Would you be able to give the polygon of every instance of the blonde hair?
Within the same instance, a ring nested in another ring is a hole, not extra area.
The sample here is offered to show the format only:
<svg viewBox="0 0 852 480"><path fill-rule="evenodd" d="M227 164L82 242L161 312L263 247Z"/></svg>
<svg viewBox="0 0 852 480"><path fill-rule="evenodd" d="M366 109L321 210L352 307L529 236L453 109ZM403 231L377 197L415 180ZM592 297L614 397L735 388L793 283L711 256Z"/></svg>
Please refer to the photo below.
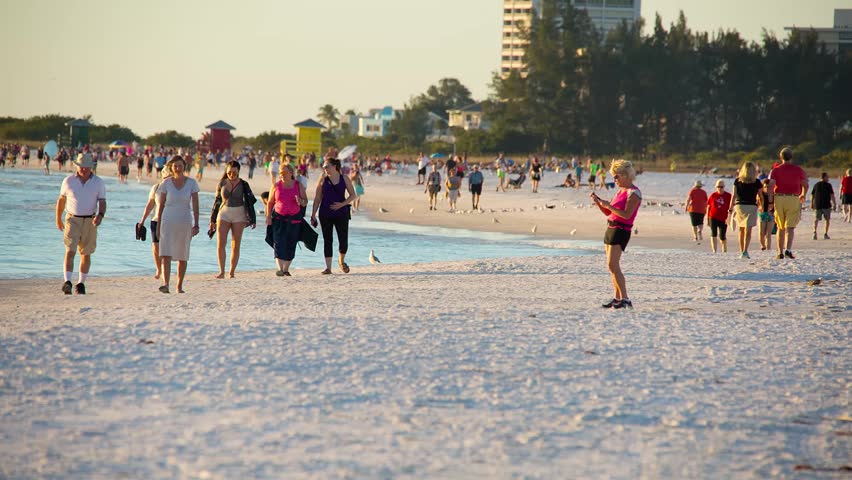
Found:
<svg viewBox="0 0 852 480"><path fill-rule="evenodd" d="M751 162L745 162L740 169L738 174L737 179L745 183L753 183L756 178L756 166Z"/></svg>
<svg viewBox="0 0 852 480"><path fill-rule="evenodd" d="M291 177L295 178L294 170L292 166L288 163L284 163L282 162L279 167L279 175L285 170L289 172L291 176Z"/></svg>
<svg viewBox="0 0 852 480"><path fill-rule="evenodd" d="M183 164L184 168L186 168L186 161L179 155L175 155L165 164L165 168L168 172L170 176L174 174L173 167L175 163L180 162Z"/></svg>
<svg viewBox="0 0 852 480"><path fill-rule="evenodd" d="M620 176L626 177L631 183L636 177L636 172L631 162L626 160L620 159L612 161L610 168L610 172L613 174L617 174Z"/></svg>

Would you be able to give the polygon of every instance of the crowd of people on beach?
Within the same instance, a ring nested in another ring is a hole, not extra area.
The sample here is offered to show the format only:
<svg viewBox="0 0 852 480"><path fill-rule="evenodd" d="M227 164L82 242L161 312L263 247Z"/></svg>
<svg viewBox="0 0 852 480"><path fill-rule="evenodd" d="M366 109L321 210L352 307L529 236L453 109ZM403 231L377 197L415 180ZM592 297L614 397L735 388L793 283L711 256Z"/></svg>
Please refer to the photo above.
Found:
<svg viewBox="0 0 852 480"><path fill-rule="evenodd" d="M364 170L373 175L407 170L407 164L417 165L417 185L423 185L430 210L437 210L441 190L451 212L457 211L465 176L473 211L482 211L480 201L485 181L482 169L490 169L496 178L496 193L522 188L527 177L535 194L546 172L568 171L565 181L554 188L589 188L589 199L608 219L604 243L614 294L604 308L632 308L619 258L627 247L642 200L641 190L633 183L640 172L629 161L613 159L608 169L601 162L552 159L543 162L531 155L525 163L511 161L501 154L490 164L470 163L466 154L452 155L444 161L438 156L419 155L416 162L394 162L390 157L351 155L343 163L333 148L324 157L280 155L269 152L203 152L159 147L133 152L83 148L80 152L62 148L56 158L74 158L76 173L64 179L56 207L56 225L64 234L66 248L63 292L83 294L96 243L97 227L106 215L106 191L96 173L98 161L113 161L119 181L125 183L135 162L137 180L157 174L137 228L137 238L145 237L145 222L151 215L152 254L161 293L171 292L171 262L178 262L176 292L183 292L191 239L200 232L198 190L205 168L225 169L217 184L207 234L217 238L218 279L235 277L244 229L257 227L256 201L249 183L239 176L245 167L251 180L257 168L262 168L270 181L269 191L261 193L268 245L272 246L277 276L289 277L298 241L314 250L319 235L312 229L320 226L326 267L321 273L331 275L335 235L337 239L338 266L341 272L350 273L347 261L349 221L365 191ZM705 223L710 230L711 251L727 253L727 228L735 222L740 257L749 259L753 228L757 225L760 250L772 250L771 237L777 235L777 259L794 259L793 241L810 185L804 170L793 162L793 150L784 148L768 174L751 162L745 162L736 173L729 192L724 178L717 179L709 196L699 175L683 203L690 219L693 242L702 243ZM841 207L846 222L852 221L852 177L848 169L840 182L839 205L826 172L810 191L810 207L815 213L812 238L817 240L819 221L825 221L821 238L828 239L831 213ZM313 210L308 218L309 175L316 161L322 172L313 189ZM8 160L11 150L23 163L25 147L1 146L0 155ZM71 284L75 253L81 254L77 286ZM615 190L612 200L601 199L597 192ZM40 149L36 157L48 164L50 160ZM230 238L230 263L226 258Z"/></svg>

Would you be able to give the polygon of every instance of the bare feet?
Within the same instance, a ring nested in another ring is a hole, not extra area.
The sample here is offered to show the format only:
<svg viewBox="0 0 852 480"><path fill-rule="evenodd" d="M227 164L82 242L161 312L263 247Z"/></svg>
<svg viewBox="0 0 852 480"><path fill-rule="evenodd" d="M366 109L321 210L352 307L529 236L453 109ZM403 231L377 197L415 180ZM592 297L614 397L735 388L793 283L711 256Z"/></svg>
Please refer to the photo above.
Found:
<svg viewBox="0 0 852 480"><path fill-rule="evenodd" d="M181 288L179 287L177 291L179 292L177 293L185 293L185 291Z"/></svg>
<svg viewBox="0 0 852 480"><path fill-rule="evenodd" d="M229 274L229 278L231 279L235 278L235 274L234 272L230 272Z"/></svg>
<svg viewBox="0 0 852 480"><path fill-rule="evenodd" d="M224 272L221 272L214 277L214 278L219 279L223 279L224 277Z"/></svg>
<svg viewBox="0 0 852 480"><path fill-rule="evenodd" d="M155 279L159 279L161 274L158 270L153 277Z"/></svg>

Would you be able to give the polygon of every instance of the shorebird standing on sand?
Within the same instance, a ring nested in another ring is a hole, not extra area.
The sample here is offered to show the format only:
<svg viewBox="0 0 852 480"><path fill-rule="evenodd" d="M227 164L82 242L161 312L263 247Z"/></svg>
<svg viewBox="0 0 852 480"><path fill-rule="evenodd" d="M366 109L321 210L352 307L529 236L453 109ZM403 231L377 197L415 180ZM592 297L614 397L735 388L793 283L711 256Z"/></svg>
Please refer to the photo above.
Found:
<svg viewBox="0 0 852 480"><path fill-rule="evenodd" d="M371 264L380 264L381 262L375 255L373 249L370 250L369 260Z"/></svg>

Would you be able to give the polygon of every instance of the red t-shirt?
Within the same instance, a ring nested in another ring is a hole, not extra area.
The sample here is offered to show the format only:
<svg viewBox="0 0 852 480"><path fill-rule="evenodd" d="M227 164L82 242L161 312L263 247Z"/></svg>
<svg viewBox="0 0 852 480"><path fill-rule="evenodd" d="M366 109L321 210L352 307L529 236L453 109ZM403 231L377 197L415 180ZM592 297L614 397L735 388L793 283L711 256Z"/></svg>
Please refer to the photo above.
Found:
<svg viewBox="0 0 852 480"><path fill-rule="evenodd" d="M729 192L722 192L724 193L713 192L708 199L708 216L713 219L723 222L726 222L731 204L732 196Z"/></svg>
<svg viewBox="0 0 852 480"><path fill-rule="evenodd" d="M689 203L688 212L702 213L703 214L707 212L707 207L708 197L706 191L700 188L692 188L689 193Z"/></svg>
<svg viewBox="0 0 852 480"><path fill-rule="evenodd" d="M807 176L804 170L797 165L789 163L784 163L773 169L768 177L776 182L774 193L788 195L800 195L802 192L802 184L807 181Z"/></svg>
<svg viewBox="0 0 852 480"><path fill-rule="evenodd" d="M844 176L841 181L841 185L840 194L852 194L852 176Z"/></svg>

